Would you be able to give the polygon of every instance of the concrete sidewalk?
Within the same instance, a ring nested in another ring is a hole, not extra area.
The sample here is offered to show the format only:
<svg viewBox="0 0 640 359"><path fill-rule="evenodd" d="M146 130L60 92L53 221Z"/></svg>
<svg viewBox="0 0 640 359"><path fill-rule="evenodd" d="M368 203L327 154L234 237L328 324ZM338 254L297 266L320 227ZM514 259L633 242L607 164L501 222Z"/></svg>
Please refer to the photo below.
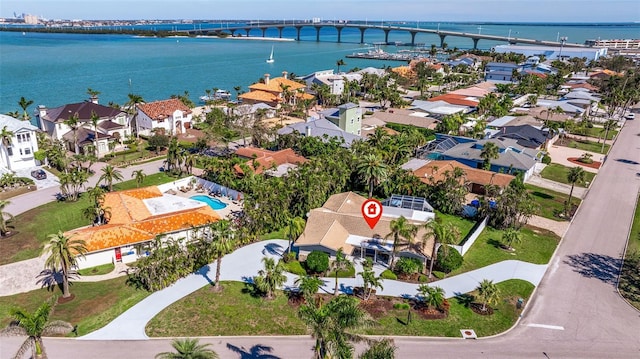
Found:
<svg viewBox="0 0 640 359"><path fill-rule="evenodd" d="M178 281L170 287L152 294L122 314L104 327L80 338L82 340L139 340L148 339L145 332L146 324L162 310L178 300L213 282L215 275L215 262ZM535 285L539 283L548 265L539 265L511 260L502 262L435 282L430 285L443 287L448 298L460 293L465 293L473 290L482 279L490 279L497 283L511 279L520 279L528 281ZM222 263L221 280L230 280L248 282L263 268L262 257L279 258L289 243L285 240L270 240L256 243L241 248L223 258ZM415 296L419 285L390 280L383 280L383 290L378 290L378 294L389 296ZM345 293L350 293L355 286L362 286L362 280L359 276L355 278L345 278L339 279L340 290ZM323 278L324 284L320 291L334 293L334 278ZM297 276L288 273L285 289L292 288ZM385 268L376 267L377 273Z"/></svg>
<svg viewBox="0 0 640 359"><path fill-rule="evenodd" d="M550 180L543 178L538 174L534 174L529 177L525 182L525 183L533 185L555 191L560 193L569 194L571 190L571 185L566 184ZM589 189L586 188L575 185L573 191L573 197L584 199Z"/></svg>

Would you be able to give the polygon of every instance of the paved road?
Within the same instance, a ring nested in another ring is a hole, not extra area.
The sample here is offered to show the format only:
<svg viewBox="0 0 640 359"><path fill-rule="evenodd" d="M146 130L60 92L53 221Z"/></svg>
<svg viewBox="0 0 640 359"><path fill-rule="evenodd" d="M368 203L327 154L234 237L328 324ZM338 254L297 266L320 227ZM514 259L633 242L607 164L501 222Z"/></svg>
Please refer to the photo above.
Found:
<svg viewBox="0 0 640 359"><path fill-rule="evenodd" d="M60 192L59 186L55 186L28 193L9 199L11 203L6 207L5 211L15 216L31 209L56 200L56 194ZM119 169L122 173L124 180L130 180L133 172L137 170L142 169L147 175L157 173L164 160L164 159ZM101 169L107 164L100 162L95 164L91 167L96 173L89 180L85 187L86 188L95 186L99 179L101 174Z"/></svg>
<svg viewBox="0 0 640 359"><path fill-rule="evenodd" d="M640 185L640 148L637 136L640 132L640 121L627 121L605 164L600 171L549 267L533 299L528 305L522 320L511 332L497 337L473 341L418 338L397 338L398 358L525 358L640 358L640 312L632 308L619 297L615 288L620 265ZM141 341L86 341L46 339L46 344L51 358L98 357L106 359L141 358L152 358L154 354L168 349L168 341L159 340ZM265 345L273 349L272 355L282 358L308 358L312 340L298 337L275 338L216 338L202 340L213 344L223 358L258 358L260 355L243 355L228 349L227 343L251 349L255 345ZM12 353L20 343L17 339L0 338L0 358Z"/></svg>

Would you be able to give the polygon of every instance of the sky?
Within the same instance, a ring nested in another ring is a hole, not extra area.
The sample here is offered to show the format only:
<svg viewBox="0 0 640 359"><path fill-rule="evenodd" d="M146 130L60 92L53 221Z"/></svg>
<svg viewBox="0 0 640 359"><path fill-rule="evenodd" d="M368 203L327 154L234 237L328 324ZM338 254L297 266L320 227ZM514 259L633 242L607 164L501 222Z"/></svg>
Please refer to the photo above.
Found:
<svg viewBox="0 0 640 359"><path fill-rule="evenodd" d="M391 20L422 21L484 21L507 22L640 22L640 0L634 0L361 0L1 0L0 5L0 17L13 17L13 13L35 15L49 19L80 19L87 20L110 19L258 19L309 19L318 17L324 20L361 20L384 21Z"/></svg>

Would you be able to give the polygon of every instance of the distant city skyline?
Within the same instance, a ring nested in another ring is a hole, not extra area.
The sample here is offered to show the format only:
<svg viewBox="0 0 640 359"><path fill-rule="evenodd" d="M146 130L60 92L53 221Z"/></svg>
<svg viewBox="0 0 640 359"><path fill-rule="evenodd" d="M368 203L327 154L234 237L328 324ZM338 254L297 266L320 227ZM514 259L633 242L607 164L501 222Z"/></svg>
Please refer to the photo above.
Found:
<svg viewBox="0 0 640 359"><path fill-rule="evenodd" d="M235 0L27 0L3 0L0 10L0 17L8 18L25 13L48 19L86 20L181 19L199 20L216 19L275 19L279 20L320 18L324 20L362 20L381 21L385 20L426 21L542 22L640 22L640 1L636 0L440 0Z"/></svg>

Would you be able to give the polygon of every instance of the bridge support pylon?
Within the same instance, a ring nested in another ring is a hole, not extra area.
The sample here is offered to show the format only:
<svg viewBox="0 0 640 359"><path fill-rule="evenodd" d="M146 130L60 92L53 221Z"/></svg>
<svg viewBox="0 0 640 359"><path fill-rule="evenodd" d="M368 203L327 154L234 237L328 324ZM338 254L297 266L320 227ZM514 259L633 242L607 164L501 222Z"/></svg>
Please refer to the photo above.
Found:
<svg viewBox="0 0 640 359"><path fill-rule="evenodd" d="M439 34L440 40L440 48L443 48L445 39L447 35Z"/></svg>
<svg viewBox="0 0 640 359"><path fill-rule="evenodd" d="M279 38L282 38L283 27L277 27L279 34Z"/></svg>
<svg viewBox="0 0 640 359"><path fill-rule="evenodd" d="M364 35L366 28L360 27L362 28L359 28L361 33L361 37L360 42L362 45L364 42Z"/></svg>
<svg viewBox="0 0 640 359"><path fill-rule="evenodd" d="M343 28L344 27L340 27L336 26L337 34L337 42L340 43L341 43L341 32Z"/></svg>
<svg viewBox="0 0 640 359"><path fill-rule="evenodd" d="M250 29L248 28L246 28L244 29L246 33L246 37L249 37Z"/></svg>
<svg viewBox="0 0 640 359"><path fill-rule="evenodd" d="M413 31L410 31L411 37L411 45L414 46L415 46L415 39L417 32Z"/></svg>
<svg viewBox="0 0 640 359"><path fill-rule="evenodd" d="M477 49L478 41L481 39L477 38L472 38L473 40L474 45L473 48L474 50Z"/></svg>
<svg viewBox="0 0 640 359"><path fill-rule="evenodd" d="M297 34L297 41L300 41L300 37L301 29L303 27L299 26L295 26L295 27Z"/></svg>
<svg viewBox="0 0 640 359"><path fill-rule="evenodd" d="M320 40L320 32L321 26L314 26L316 30L316 41L319 42Z"/></svg>
<svg viewBox="0 0 640 359"><path fill-rule="evenodd" d="M266 37L266 32L267 28L263 28L262 31L262 36L263 38Z"/></svg>
<svg viewBox="0 0 640 359"><path fill-rule="evenodd" d="M387 30L383 30L385 35L385 44L388 44L388 37L390 30L386 29Z"/></svg>

